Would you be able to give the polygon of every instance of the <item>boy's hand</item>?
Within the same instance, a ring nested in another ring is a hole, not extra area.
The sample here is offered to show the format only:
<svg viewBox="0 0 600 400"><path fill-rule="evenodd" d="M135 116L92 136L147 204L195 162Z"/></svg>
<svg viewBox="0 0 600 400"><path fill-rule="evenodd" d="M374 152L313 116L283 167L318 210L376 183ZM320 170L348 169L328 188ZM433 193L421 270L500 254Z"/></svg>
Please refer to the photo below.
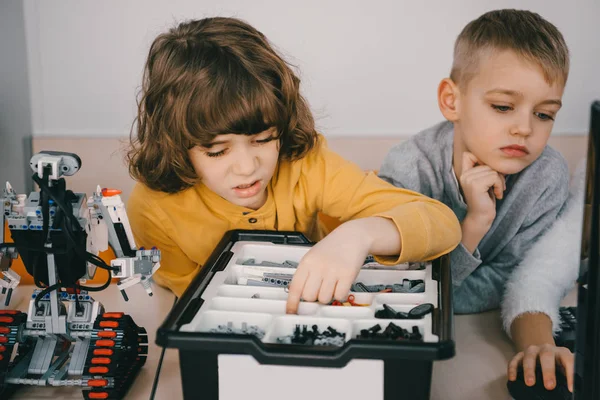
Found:
<svg viewBox="0 0 600 400"><path fill-rule="evenodd" d="M460 179L460 183L467 207L467 214L464 219L462 224L463 236L462 243L470 252L474 252L477 246L490 227L496 215L496 199L502 199L504 190L506 189L504 176L488 166L482 164L472 153L463 152L462 169Z"/></svg>
<svg viewBox="0 0 600 400"><path fill-rule="evenodd" d="M531 345L523 352L517 353L510 362L508 366L508 380L515 381L517 377L517 371L519 364L523 364L523 374L526 385L532 387L535 383L535 371L538 358L542 369L542 373L544 381L544 387L548 390L553 390L556 386L556 366L558 366L566 376L569 391L573 392L574 356L568 348L555 346L548 344L540 346Z"/></svg>
<svg viewBox="0 0 600 400"><path fill-rule="evenodd" d="M290 284L286 309L287 313L292 314L296 313L301 299L309 302L318 301L323 304L328 304L334 299L341 301L345 300L356 277L370 251L370 244L364 232L355 228L361 225L352 223L357 221L352 221L338 227L322 240L313 246L304 256L301 260Z"/></svg>

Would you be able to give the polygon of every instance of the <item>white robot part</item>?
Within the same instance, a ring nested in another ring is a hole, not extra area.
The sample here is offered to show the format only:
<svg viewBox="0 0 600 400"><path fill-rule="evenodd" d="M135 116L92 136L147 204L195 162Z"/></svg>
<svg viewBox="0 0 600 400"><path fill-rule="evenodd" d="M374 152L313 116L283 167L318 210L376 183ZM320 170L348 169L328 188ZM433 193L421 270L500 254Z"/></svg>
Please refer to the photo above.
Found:
<svg viewBox="0 0 600 400"><path fill-rule="evenodd" d="M102 203L108 211L113 224L120 223L122 224L126 234L129 244L132 249L136 248L132 230L131 229L127 215L125 206L121 199L120 195L114 195L109 197L102 197Z"/></svg>
<svg viewBox="0 0 600 400"><path fill-rule="evenodd" d="M81 161L77 155L71 153L67 153L50 151L44 151L34 155L30 161L30 166L34 172L36 172L39 178L43 178L44 168L50 167L50 180L57 180L62 176L70 176L76 173L81 167Z"/></svg>
<svg viewBox="0 0 600 400"><path fill-rule="evenodd" d="M126 301L127 299L125 289L139 283L143 286L149 296L152 296L151 281L151 277L160 267L160 252L156 249L146 250L142 249L136 251L136 258L118 258L111 261L111 266L120 270L113 272L113 276L121 280L116 284Z"/></svg>

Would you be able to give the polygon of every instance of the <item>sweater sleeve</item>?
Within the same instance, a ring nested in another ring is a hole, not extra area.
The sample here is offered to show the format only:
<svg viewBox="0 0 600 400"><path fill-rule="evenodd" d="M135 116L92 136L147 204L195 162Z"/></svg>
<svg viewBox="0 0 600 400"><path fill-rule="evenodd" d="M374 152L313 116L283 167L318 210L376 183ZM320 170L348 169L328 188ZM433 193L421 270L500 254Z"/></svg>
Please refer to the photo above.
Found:
<svg viewBox="0 0 600 400"><path fill-rule="evenodd" d="M556 177L556 181L540 194L528 211L527 216L518 230L495 257L489 261L484 259L473 271L463 270L460 275L453 271L454 301L454 309L457 314L479 312L499 307L501 305L507 279L513 275L515 269L531 248L555 222L565 204L568 194L568 175L565 171L564 177ZM454 271L456 259L452 254L451 258L452 266Z"/></svg>
<svg viewBox="0 0 600 400"><path fill-rule="evenodd" d="M306 164L310 171L306 176L314 182L322 182L315 193L319 202L318 206L321 211L344 222L353 219L375 216L388 218L394 222L400 233L401 239L401 254L396 257L377 257L379 263L390 265L410 261L434 259L453 250L461 239L460 225L452 210L440 202L418 193L405 189L397 188L371 173L366 174L356 165L329 150L324 143Z"/></svg>
<svg viewBox="0 0 600 400"><path fill-rule="evenodd" d="M510 328L515 318L522 314L539 312L548 315L552 321L553 331L557 332L560 328L560 319L558 311L562 297L572 288L579 270L579 257L582 233L583 211L585 176L585 162L582 163L574 175L568 200L564 210L548 232L536 242L515 270L507 283L502 304L503 327L510 337Z"/></svg>
<svg viewBox="0 0 600 400"><path fill-rule="evenodd" d="M199 265L192 261L181 249L173 238L173 233L170 228L171 224L167 217L158 206L150 204L145 193L146 189L138 183L129 198L127 205L128 216L137 247L157 247L161 252L161 267L153 276L153 280L160 285L169 288L176 296L180 297L199 270Z"/></svg>
<svg viewBox="0 0 600 400"><path fill-rule="evenodd" d="M449 188L440 187L441 178L435 179L439 174L436 165L441 165L442 161L435 150L427 147L428 143L423 144L413 138L391 149L382 164L379 174L381 178L397 187L408 189L435 198L441 198L441 194ZM478 249L471 253L460 243L450 254L452 267L451 271L453 284L460 284L481 265L482 261Z"/></svg>

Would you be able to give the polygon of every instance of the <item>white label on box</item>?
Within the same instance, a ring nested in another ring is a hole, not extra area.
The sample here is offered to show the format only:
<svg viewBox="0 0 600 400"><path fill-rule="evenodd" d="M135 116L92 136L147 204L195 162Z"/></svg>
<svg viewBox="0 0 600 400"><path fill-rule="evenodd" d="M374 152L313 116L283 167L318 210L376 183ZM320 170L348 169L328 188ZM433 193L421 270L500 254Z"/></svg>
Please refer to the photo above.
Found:
<svg viewBox="0 0 600 400"><path fill-rule="evenodd" d="M250 355L218 355L219 384L219 400L323 400L327 399L336 400L374 400L383 398L383 360L352 360L344 368L332 368L268 365L261 365Z"/></svg>

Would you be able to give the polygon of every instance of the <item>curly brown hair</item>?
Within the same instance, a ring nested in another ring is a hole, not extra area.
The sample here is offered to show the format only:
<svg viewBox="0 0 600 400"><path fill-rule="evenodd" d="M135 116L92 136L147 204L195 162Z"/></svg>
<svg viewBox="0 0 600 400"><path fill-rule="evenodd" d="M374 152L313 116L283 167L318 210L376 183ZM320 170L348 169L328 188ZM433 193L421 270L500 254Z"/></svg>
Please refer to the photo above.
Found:
<svg viewBox="0 0 600 400"><path fill-rule="evenodd" d="M189 159L188 150L197 145L207 146L218 134L235 134L254 135L275 126L280 143L279 160L293 161L301 158L315 146L318 138L312 114L299 89L300 80L285 61L276 53L263 34L240 19L216 17L184 22L157 37L151 45L145 67L141 95L138 101L138 111L130 137L130 147L127 152L130 176L154 190L175 193L195 185L199 179Z"/></svg>

